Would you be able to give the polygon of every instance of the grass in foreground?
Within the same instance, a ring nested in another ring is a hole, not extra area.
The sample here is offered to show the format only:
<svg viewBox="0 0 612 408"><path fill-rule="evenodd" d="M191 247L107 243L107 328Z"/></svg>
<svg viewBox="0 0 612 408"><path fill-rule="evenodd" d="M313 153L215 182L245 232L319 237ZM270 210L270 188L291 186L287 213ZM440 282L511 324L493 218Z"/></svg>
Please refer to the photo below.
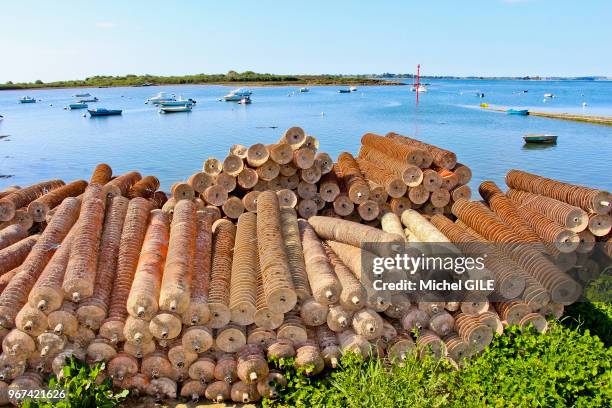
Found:
<svg viewBox="0 0 612 408"><path fill-rule="evenodd" d="M612 306L608 303L578 303L567 309L568 315L560 322L551 322L549 331L543 335L531 330L522 331L517 327L508 328L503 336L496 336L493 342L482 354L469 360L458 370L445 361L428 356L421 359L412 356L400 365L374 359L363 361L351 354L342 359L340 368L309 379L296 371L291 360L272 362L286 373L288 384L282 389L278 401L263 400L265 407L418 407L455 407L460 408L485 407L612 407L612 350L611 346ZM65 368L62 379L52 377L49 386L63 388L69 391L67 399L60 402L29 401L22 406L30 408L65 407L115 407L126 397L127 391L113 392L109 378L100 383L97 379L104 366L100 364L90 367L73 359Z"/></svg>
<svg viewBox="0 0 612 408"><path fill-rule="evenodd" d="M464 407L608 407L612 406L612 350L587 330L577 331L553 322L548 333L541 335L533 331L522 332L518 327L509 328L504 335L496 337L490 347L480 355L467 361L461 369L455 370L449 363L429 357L420 360L412 357L400 365L371 360L364 362L353 356L344 357L341 368L314 379L304 378L289 367L289 381L278 401L265 401L264 406L337 407Z"/></svg>

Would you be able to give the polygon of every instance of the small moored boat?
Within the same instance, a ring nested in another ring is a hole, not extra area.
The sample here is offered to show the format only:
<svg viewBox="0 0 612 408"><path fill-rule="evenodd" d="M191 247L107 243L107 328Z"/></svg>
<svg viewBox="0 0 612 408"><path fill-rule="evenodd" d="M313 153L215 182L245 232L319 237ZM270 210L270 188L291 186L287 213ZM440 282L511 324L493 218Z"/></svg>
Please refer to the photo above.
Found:
<svg viewBox="0 0 612 408"><path fill-rule="evenodd" d="M350 89L351 92L353 92L357 91L357 88L355 86L351 86Z"/></svg>
<svg viewBox="0 0 612 408"><path fill-rule="evenodd" d="M423 84L419 84L418 87L415 85L412 86L411 91L414 92L418 91L420 93L426 92L428 91L427 86Z"/></svg>
<svg viewBox="0 0 612 408"><path fill-rule="evenodd" d="M89 114L93 117L98 116L109 116L120 115L122 114L122 110L117 110L102 108L96 108L94 109L88 109Z"/></svg>
<svg viewBox="0 0 612 408"><path fill-rule="evenodd" d="M238 88L238 89L232 91L222 98L226 101L232 101L237 102L241 100L246 97L250 97L252 93L253 92L247 89Z"/></svg>
<svg viewBox="0 0 612 408"><path fill-rule="evenodd" d="M189 112L193 109L191 104L185 104L187 105L177 106L161 106L159 112L160 113L174 113L185 112Z"/></svg>
<svg viewBox="0 0 612 408"><path fill-rule="evenodd" d="M89 93L78 93L73 96L76 98L84 98L89 97L92 95Z"/></svg>
<svg viewBox="0 0 612 408"><path fill-rule="evenodd" d="M544 96L544 98L554 98L554 94L550 93L545 93Z"/></svg>
<svg viewBox="0 0 612 408"><path fill-rule="evenodd" d="M36 103L36 99L29 96L25 96L19 99L20 104L21 103Z"/></svg>
<svg viewBox="0 0 612 408"><path fill-rule="evenodd" d="M529 111L526 109L507 109L506 112L507 114L514 115L520 115L525 116L529 114Z"/></svg>
<svg viewBox="0 0 612 408"><path fill-rule="evenodd" d="M96 97L90 97L86 98L78 100L78 103L86 103L97 102L100 100Z"/></svg>
<svg viewBox="0 0 612 408"><path fill-rule="evenodd" d="M305 93L309 92L309 89L307 87L304 87L300 88L299 92L301 93Z"/></svg>
<svg viewBox="0 0 612 408"><path fill-rule="evenodd" d="M251 104L252 102L249 96L245 96L247 97L244 97L237 103L245 105L247 104Z"/></svg>
<svg viewBox="0 0 612 408"><path fill-rule="evenodd" d="M88 104L83 102L78 102L80 103L73 103L68 105L68 107L70 110L79 109L84 109L88 108Z"/></svg>
<svg viewBox="0 0 612 408"><path fill-rule="evenodd" d="M160 92L155 95L149 98L146 102L146 103L159 104L162 102L176 101L174 94L164 92Z"/></svg>
<svg viewBox="0 0 612 408"><path fill-rule="evenodd" d="M192 105L196 103L196 101L190 98L188 99L184 99L180 98L176 100L168 100L160 101L157 105L165 107L170 106L179 106Z"/></svg>
<svg viewBox="0 0 612 408"><path fill-rule="evenodd" d="M555 144L557 140L557 136L556 135L546 134L526 134L523 138L526 144L527 143L550 144Z"/></svg>
<svg viewBox="0 0 612 408"><path fill-rule="evenodd" d="M349 89L340 89L339 88L338 93L349 93L352 91Z"/></svg>

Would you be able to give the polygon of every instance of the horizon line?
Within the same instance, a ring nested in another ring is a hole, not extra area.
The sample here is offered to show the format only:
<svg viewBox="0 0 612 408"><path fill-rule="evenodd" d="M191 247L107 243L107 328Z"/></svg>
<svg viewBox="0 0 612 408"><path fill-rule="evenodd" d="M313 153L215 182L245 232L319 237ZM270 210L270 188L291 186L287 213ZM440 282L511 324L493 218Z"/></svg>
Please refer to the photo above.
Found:
<svg viewBox="0 0 612 408"><path fill-rule="evenodd" d="M183 77L203 75L204 76L211 76L220 75L227 76L230 72L234 72L239 75L247 73L251 73L260 75L287 76L301 77L306 76L327 76L350 77L399 78L410 78L417 75L410 73L393 72L371 73L301 73L297 74L281 73L259 72L247 70L240 72L231 70L224 73L198 73L176 74L136 74L132 73L111 75L113 74L96 74L77 79L61 79L46 81L38 79L26 81L14 81L8 80L0 83L1 85L10 84L33 84L40 80L44 84L48 84L57 82L76 81L83 81L97 77L126 77L130 76L143 77ZM537 74L515 75L479 75L475 74L465 75L443 74L427 74L421 76L422 78L473 79L583 79L606 80L612 80L612 75L599 75L595 74L585 75L543 75Z"/></svg>

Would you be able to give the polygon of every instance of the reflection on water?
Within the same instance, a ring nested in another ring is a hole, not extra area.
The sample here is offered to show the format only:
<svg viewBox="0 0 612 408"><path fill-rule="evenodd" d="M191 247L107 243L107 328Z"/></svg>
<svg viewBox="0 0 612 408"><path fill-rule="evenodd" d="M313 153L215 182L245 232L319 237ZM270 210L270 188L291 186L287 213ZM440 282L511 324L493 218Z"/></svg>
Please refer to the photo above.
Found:
<svg viewBox="0 0 612 408"><path fill-rule="evenodd" d="M557 142L553 142L555 143L524 143L522 147L522 149L527 150L540 150L553 149L557 146Z"/></svg>
<svg viewBox="0 0 612 408"><path fill-rule="evenodd" d="M566 81L431 81L429 92L420 95L419 107L415 107L415 95L408 86L359 87L356 93L338 94L338 87L311 87L308 93L295 92L299 87L253 87L252 104L245 106L218 100L232 88L219 86L188 86L129 88L81 89L101 99L98 103L89 103L90 108L123 109L123 115L103 118L83 117L84 110L63 110L73 100L74 89L12 91L0 92L0 135L12 135L0 141L0 174L15 176L0 179L0 189L13 184L26 185L42 179L59 177L67 181L87 177L96 163L108 162L117 173L133 170L158 176L166 191L172 183L200 170L204 160L210 156L224 157L232 144L272 143L278 140L284 129L297 124L320 139L320 148L335 156L343 151L358 152L361 136L368 131L383 134L391 131L411 135L456 152L460 160L474 169L473 188L487 178L501 184L507 171L512 168L519 168L575 183L587 184L612 190L609 159L612 151L612 127L534 117L519 117L483 110L477 106L484 102L494 105L517 107L522 106L570 110L588 102L585 112L612 112L612 82ZM190 114L160 115L156 107L144 103L146 99L160 91L172 92L198 101ZM522 137L529 133L547 133L561 135L557 145L524 145ZM18 104L18 99L25 94L43 100L34 104ZM543 93L554 93L556 97L542 104ZM477 92L485 93L485 98L478 98Z"/></svg>

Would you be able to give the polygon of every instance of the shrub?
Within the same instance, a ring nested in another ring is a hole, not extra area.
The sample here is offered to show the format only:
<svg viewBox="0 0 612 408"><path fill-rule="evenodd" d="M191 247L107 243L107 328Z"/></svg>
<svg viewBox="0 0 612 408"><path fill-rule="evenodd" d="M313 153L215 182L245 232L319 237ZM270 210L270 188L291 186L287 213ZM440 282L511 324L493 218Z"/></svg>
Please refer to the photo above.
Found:
<svg viewBox="0 0 612 408"><path fill-rule="evenodd" d="M456 373L459 378L455 392L456 405L465 406L462 400L474 406L481 405L507 407L523 406L536 407L568 406L585 407L609 407L612 402L612 349L605 347L598 337L590 335L589 331L580 332L567 329L556 323L552 323L550 330L544 336L532 330L522 331L516 327L508 328L503 336L497 336L492 345L479 356L467 362L466 366Z"/></svg>
<svg viewBox="0 0 612 408"><path fill-rule="evenodd" d="M375 359L363 361L354 356L344 356L337 370L326 372L313 379L304 377L287 362L288 384L281 392L278 401L264 401L264 406L359 407L374 407L378 408L404 406L419 407L566 407L612 407L612 349L608 348L587 330L581 332L569 329L553 321L548 333L542 335L532 329L508 328L503 336L496 336L492 344L483 353L469 360L458 370L448 363L429 356L419 359L412 355L401 364L387 364Z"/></svg>
<svg viewBox="0 0 612 408"><path fill-rule="evenodd" d="M48 389L53 389L57 388L66 390L66 398L58 401L30 400L26 400L22 406L25 408L110 408L117 407L127 396L129 392L126 389L118 393L113 392L111 379L107 378L98 384L97 378L105 368L105 363L99 363L91 367L87 364L75 359L73 357L63 369L62 376L59 378L52 376L49 382Z"/></svg>
<svg viewBox="0 0 612 408"><path fill-rule="evenodd" d="M608 347L612 346L612 304L604 302L579 302L567 307L565 316L561 319L561 323L566 327L583 332L588 329L591 334L598 336L604 343Z"/></svg>

